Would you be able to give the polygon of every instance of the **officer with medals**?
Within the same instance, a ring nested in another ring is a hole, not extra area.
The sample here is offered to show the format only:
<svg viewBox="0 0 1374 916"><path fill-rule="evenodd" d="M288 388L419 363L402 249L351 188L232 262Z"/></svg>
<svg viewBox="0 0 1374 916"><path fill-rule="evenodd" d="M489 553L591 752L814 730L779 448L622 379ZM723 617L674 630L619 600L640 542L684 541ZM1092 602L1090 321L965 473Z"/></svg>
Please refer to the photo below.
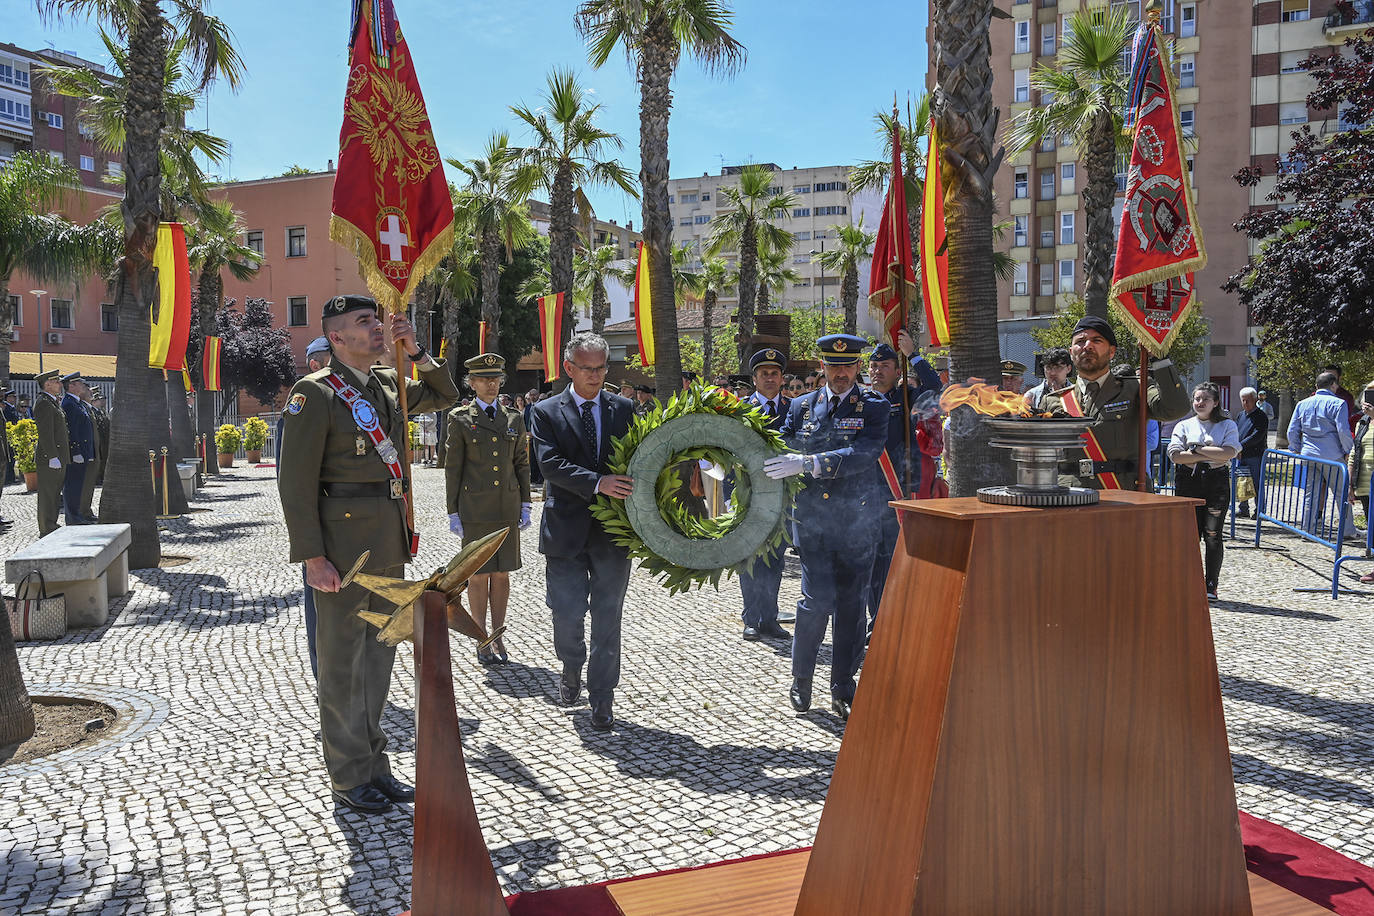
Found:
<svg viewBox="0 0 1374 916"><path fill-rule="evenodd" d="M743 604L743 639L754 641L766 636L790 640L791 634L778 624L778 596L784 568L784 551L780 550L774 558L757 560L750 569L740 568L739 578ZM770 429L780 430L792 401L781 393L786 357L780 350L768 348L757 351L749 360L755 391L745 401L766 415Z"/></svg>
<svg viewBox="0 0 1374 916"><path fill-rule="evenodd" d="M781 431L786 444L798 451L767 459L763 470L774 480L804 473L809 479L796 498L794 510L794 538L802 563L802 598L798 605L792 656L791 706L800 713L810 708L814 667L827 624L833 619L830 687L833 711L847 719L855 690L854 676L861 644L861 623L877 533L873 520L875 506L882 498L873 469L886 444L890 407L886 400L856 386L863 338L837 333L816 341L824 368L825 385L792 401Z"/></svg>
<svg viewBox="0 0 1374 916"><path fill-rule="evenodd" d="M399 409L397 371L377 365L388 349L377 302L365 296L343 295L324 304L322 327L333 351L330 365L297 381L286 403L285 440L291 444L279 473L278 486L290 542L289 562L306 564L306 583L314 590L317 613L318 696L324 757L334 796L342 804L367 813L386 811L396 801L412 801L414 789L391 776L380 720L390 682L395 649L376 641L376 631L355 614L361 610L389 613L390 605L355 584L340 591L341 571L351 568L365 549L371 552L364 571L401 578L414 546L406 524L406 498L400 466L406 432ZM458 392L442 363L417 344L413 327L402 315L391 316L391 340L418 365L420 380L405 380L408 408L416 413L448 408L458 401Z"/></svg>
<svg viewBox="0 0 1374 916"><path fill-rule="evenodd" d="M65 522L69 525L94 523L95 519L83 514L82 507L84 485L89 463L94 459L96 452L94 425L88 408L81 398L79 393L85 384L79 371L61 377L65 393L60 402L68 428L70 462L66 467L63 496Z"/></svg>
<svg viewBox="0 0 1374 916"><path fill-rule="evenodd" d="M1069 351L1078 378L1070 387L1043 396L1038 409L1056 416L1084 416L1098 420L1089 431L1102 452L1095 458L1082 449L1066 451L1067 460L1060 465L1059 485L1104 489L1103 474L1113 474L1117 488L1135 488L1139 443L1139 420L1140 398L1138 373L1130 366L1119 366L1114 372L1110 365L1116 351L1117 338L1109 322L1097 316L1084 316L1073 329ZM1149 418L1165 422L1178 419L1191 412L1191 399L1170 359L1154 360L1150 366L1150 381L1146 395Z"/></svg>
<svg viewBox="0 0 1374 916"><path fill-rule="evenodd" d="M65 468L70 464L71 456L67 422L61 403L63 384L59 376L59 371L53 368L34 377L41 388L34 402L33 417L37 427L38 439L34 450L38 477L37 521L40 538L59 527L57 521L65 480Z"/></svg>
<svg viewBox="0 0 1374 916"><path fill-rule="evenodd" d="M448 413L445 459L446 501L450 530L463 539L464 545L498 530L515 527L522 531L530 527L532 509L528 437L522 413L500 405L500 389L506 378L503 356L487 352L464 362L467 373L464 383L475 393L472 402ZM470 614L485 630L488 607L491 615L491 633L500 630L505 622L510 589L509 573L521 567L520 537L508 535L495 555L469 579L467 590ZM498 638L490 649L477 649L478 661L485 666L508 663L509 659L502 640Z"/></svg>

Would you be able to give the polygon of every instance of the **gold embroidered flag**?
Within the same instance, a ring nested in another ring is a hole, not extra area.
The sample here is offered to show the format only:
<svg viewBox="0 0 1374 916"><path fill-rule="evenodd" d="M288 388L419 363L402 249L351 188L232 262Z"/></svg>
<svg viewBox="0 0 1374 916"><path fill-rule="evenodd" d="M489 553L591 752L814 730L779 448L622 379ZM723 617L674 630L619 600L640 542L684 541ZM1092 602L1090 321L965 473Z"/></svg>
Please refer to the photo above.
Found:
<svg viewBox="0 0 1374 916"><path fill-rule="evenodd" d="M538 298L538 304L540 335L540 346L543 357L545 380L551 380L557 378L559 374L561 353L560 348L562 332L564 292L554 294Z"/></svg>
<svg viewBox="0 0 1374 916"><path fill-rule="evenodd" d="M645 368L654 366L655 356L650 287L649 258L643 242L637 244L638 257L633 294L633 307L641 365Z"/></svg>
<svg viewBox="0 0 1374 916"><path fill-rule="evenodd" d="M153 261L158 273L159 292L156 313L152 318L150 332L149 367L167 370L179 370L185 368L185 354L189 339L191 310L190 279L184 230L181 223L161 223L158 229Z"/></svg>

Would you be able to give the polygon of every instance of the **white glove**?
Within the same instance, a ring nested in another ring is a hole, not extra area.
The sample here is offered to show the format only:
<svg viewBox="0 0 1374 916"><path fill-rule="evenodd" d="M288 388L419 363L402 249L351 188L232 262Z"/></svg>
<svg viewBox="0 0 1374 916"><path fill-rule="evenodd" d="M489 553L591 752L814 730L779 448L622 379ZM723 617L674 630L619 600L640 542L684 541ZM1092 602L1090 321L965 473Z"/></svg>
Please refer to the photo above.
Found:
<svg viewBox="0 0 1374 916"><path fill-rule="evenodd" d="M59 458L53 457L49 462L49 467L52 469L59 469L63 466Z"/></svg>
<svg viewBox="0 0 1374 916"><path fill-rule="evenodd" d="M79 464L83 464L85 460L81 454L77 454L72 456L73 463Z"/></svg>
<svg viewBox="0 0 1374 916"><path fill-rule="evenodd" d="M463 527L459 516L457 513L448 515L450 531L459 537L463 537Z"/></svg>
<svg viewBox="0 0 1374 916"><path fill-rule="evenodd" d="M803 473L805 469L807 456L797 453L788 453L771 457L764 462L764 472L770 479L782 479Z"/></svg>
<svg viewBox="0 0 1374 916"><path fill-rule="evenodd" d="M724 481L726 474L725 469L720 465L714 462L703 459L699 461L699 467L704 475L718 481Z"/></svg>
<svg viewBox="0 0 1374 916"><path fill-rule="evenodd" d="M519 524L519 530L523 531L529 528L532 523L532 503L522 503Z"/></svg>

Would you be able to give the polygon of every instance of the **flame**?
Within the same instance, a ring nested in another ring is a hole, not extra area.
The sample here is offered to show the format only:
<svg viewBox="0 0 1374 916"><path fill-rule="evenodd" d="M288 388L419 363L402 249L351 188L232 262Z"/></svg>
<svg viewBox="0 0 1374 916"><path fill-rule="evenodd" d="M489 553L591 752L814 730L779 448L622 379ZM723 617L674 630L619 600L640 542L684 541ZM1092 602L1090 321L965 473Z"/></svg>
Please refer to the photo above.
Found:
<svg viewBox="0 0 1374 916"><path fill-rule="evenodd" d="M1022 395L1011 391L1000 389L996 386L974 380L968 385L953 385L945 389L940 398L940 410L947 414L958 407L967 405L979 414L991 416L1015 415L1020 416L1032 416L1031 411Z"/></svg>

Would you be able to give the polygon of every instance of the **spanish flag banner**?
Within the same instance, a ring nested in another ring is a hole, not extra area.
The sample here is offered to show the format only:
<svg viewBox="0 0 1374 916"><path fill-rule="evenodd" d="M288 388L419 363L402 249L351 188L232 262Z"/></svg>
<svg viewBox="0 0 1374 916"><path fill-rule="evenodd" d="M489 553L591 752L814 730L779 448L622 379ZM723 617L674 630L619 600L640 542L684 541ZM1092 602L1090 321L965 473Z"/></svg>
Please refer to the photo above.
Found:
<svg viewBox="0 0 1374 916"><path fill-rule="evenodd" d="M650 288L649 259L643 243L637 245L638 257L633 294L633 310L637 334L641 366L647 368L654 365L655 357Z"/></svg>
<svg viewBox="0 0 1374 916"><path fill-rule="evenodd" d="M487 323L484 319L479 322L479 330L478 353L487 353Z"/></svg>
<svg viewBox="0 0 1374 916"><path fill-rule="evenodd" d="M893 152L892 177L874 248L870 279L869 309L871 314L880 324L883 330L882 339L896 348L898 332L905 323L907 303L913 300L917 292L913 262L902 163L901 127L894 110L892 144Z"/></svg>
<svg viewBox="0 0 1374 916"><path fill-rule="evenodd" d="M161 223L158 228L157 238L153 261L158 273L159 292L156 313L151 317L149 367L169 370L185 369L185 355L189 339L191 312L190 277L184 230L180 223Z"/></svg>
<svg viewBox="0 0 1374 916"><path fill-rule="evenodd" d="M447 337L442 337L440 343L439 358L442 359L446 358L447 353L448 339Z"/></svg>
<svg viewBox="0 0 1374 916"><path fill-rule="evenodd" d="M922 269L922 287L931 346L944 346L950 343L950 324L948 300L948 258L946 246L946 227L943 205L942 160L936 122L932 115L929 131L929 138L921 215L920 254Z"/></svg>
<svg viewBox="0 0 1374 916"><path fill-rule="evenodd" d="M546 381L558 378L560 366L560 349L564 311L563 306L564 292L537 298L540 333L540 348L543 355L543 366Z"/></svg>
<svg viewBox="0 0 1374 916"><path fill-rule="evenodd" d="M220 337L208 336L204 337L202 375L205 391L217 391L222 390L221 374L221 355L222 341Z"/></svg>

